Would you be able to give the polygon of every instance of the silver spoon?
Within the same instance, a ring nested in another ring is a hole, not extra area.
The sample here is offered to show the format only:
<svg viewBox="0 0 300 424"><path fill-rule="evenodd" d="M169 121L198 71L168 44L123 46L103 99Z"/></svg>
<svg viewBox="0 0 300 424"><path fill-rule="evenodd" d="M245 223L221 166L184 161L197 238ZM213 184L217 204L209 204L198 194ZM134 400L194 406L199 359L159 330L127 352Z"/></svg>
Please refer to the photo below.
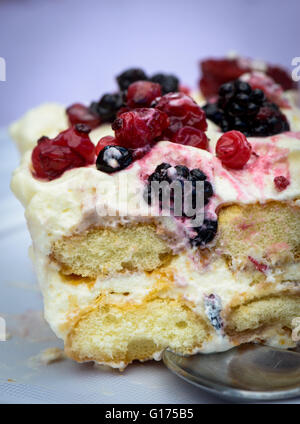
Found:
<svg viewBox="0 0 300 424"><path fill-rule="evenodd" d="M300 353L256 344L245 344L222 353L202 354L187 357L178 355L168 350L164 351L163 358L164 363L173 373L187 381L207 391L232 400L264 400L285 399L300 396Z"/></svg>

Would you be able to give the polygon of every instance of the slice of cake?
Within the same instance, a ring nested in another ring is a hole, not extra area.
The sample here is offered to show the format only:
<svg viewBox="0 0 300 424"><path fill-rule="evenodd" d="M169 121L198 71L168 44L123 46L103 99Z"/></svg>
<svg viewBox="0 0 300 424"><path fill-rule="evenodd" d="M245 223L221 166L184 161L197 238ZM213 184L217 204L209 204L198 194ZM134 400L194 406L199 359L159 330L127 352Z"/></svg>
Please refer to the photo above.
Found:
<svg viewBox="0 0 300 424"><path fill-rule="evenodd" d="M12 127L12 133L23 153L20 165L13 174L12 189L23 204L32 240L31 255L44 298L45 316L56 335L64 340L66 354L78 361L94 361L121 369L134 360L160 359L162 351L167 348L181 354L222 351L246 342L266 343L286 348L296 346L292 336L292 321L300 315L300 132L290 131L291 124L284 111L261 90L241 79L221 87L218 99L210 103L223 117L245 121L247 127L220 129L225 125L222 121L207 122L204 110L187 95L179 91L178 81L174 76L159 74L149 79L142 70L132 69L118 76L119 88L126 94L114 93L87 108L76 103L65 111L57 105L57 122L47 115L47 106L34 110ZM242 111L235 106L242 97ZM258 132L259 123L264 129Z"/></svg>

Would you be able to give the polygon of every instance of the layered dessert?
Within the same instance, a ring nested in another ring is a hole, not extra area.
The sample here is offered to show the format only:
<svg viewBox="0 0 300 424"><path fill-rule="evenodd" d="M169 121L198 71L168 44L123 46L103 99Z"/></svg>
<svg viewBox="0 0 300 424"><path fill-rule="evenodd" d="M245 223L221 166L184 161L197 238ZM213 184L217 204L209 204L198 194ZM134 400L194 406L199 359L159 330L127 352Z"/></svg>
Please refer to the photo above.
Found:
<svg viewBox="0 0 300 424"><path fill-rule="evenodd" d="M66 354L77 361L93 361L122 369L135 360L159 359L166 348L183 355L223 351L246 342L264 343L285 348L294 347L292 320L300 316L300 129L298 125L300 113L282 85L275 98L266 87L266 74L243 73L221 83L216 93L208 97L202 108L183 90L175 76L162 74L149 77L140 69L129 69L118 76L119 92L105 95L88 107L77 103L66 109L61 105L48 104L31 111L11 127L11 133L23 155L12 179L12 190L23 204L32 242L31 255L44 299L45 317L56 335L64 340ZM252 81L256 78L263 82L259 89Z"/></svg>

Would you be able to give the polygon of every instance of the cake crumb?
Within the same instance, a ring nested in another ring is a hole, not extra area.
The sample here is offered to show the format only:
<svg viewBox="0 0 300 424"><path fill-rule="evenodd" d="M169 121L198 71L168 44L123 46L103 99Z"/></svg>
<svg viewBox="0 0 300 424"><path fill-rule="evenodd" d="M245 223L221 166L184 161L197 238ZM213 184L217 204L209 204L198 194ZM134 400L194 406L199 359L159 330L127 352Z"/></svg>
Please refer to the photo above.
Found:
<svg viewBox="0 0 300 424"><path fill-rule="evenodd" d="M62 349L55 347L51 348L49 348L43 351L32 359L34 362L38 362L44 365L48 365L52 363L60 361L66 359L65 353Z"/></svg>

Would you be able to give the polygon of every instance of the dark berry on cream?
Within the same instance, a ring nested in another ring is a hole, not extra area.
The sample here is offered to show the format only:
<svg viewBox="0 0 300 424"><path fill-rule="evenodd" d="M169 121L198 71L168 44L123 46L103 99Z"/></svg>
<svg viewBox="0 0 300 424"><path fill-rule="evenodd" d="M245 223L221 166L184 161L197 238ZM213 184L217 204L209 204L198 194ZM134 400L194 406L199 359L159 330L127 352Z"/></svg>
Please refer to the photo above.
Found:
<svg viewBox="0 0 300 424"><path fill-rule="evenodd" d="M204 247L205 245L213 240L217 232L218 226L218 222L214 220L204 219L203 223L200 227L193 228L193 230L196 234L190 241L192 246L199 246Z"/></svg>
<svg viewBox="0 0 300 424"><path fill-rule="evenodd" d="M261 89L257 88L252 89L248 82L237 80L225 83L220 87L218 101L213 103L207 103L203 108L207 117L221 128L224 133L230 130L241 131L244 135L262 137L278 134L289 130L289 125L286 116L282 113L277 105L266 99L265 94Z"/></svg>
<svg viewBox="0 0 300 424"><path fill-rule="evenodd" d="M217 331L223 330L222 329L224 325L224 324L223 320L221 316L222 307L221 300L218 296L214 294L210 294L209 296L205 295L204 300L205 312L210 322L215 329Z"/></svg>
<svg viewBox="0 0 300 424"><path fill-rule="evenodd" d="M108 145L102 149L98 155L96 162L96 166L98 170L107 173L111 173L122 170L130 165L133 161L131 152L124 147L118 146L112 146Z"/></svg>

